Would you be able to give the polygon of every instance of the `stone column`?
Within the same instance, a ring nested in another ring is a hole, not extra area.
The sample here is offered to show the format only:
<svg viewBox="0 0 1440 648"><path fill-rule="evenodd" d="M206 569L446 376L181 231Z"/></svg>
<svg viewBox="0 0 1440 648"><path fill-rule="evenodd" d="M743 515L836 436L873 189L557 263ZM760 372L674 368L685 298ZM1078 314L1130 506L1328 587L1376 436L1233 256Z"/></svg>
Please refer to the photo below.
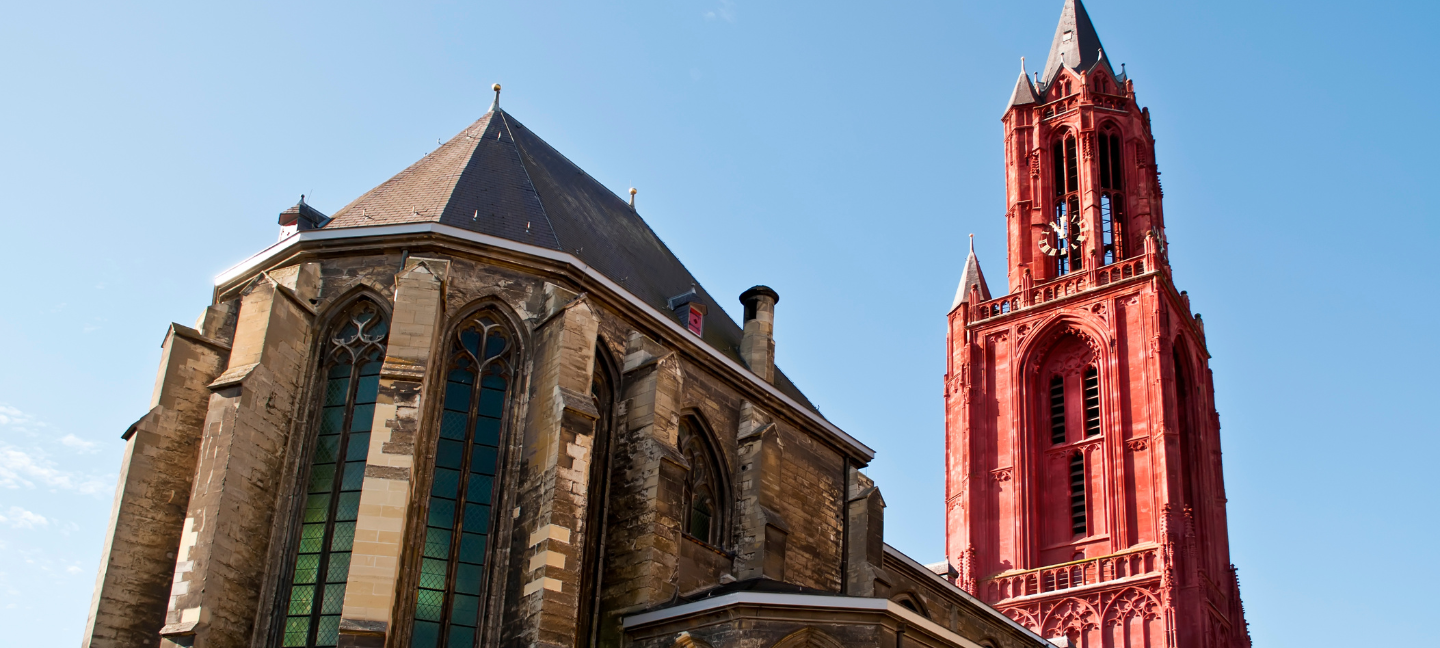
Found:
<svg viewBox="0 0 1440 648"><path fill-rule="evenodd" d="M245 289L227 370L213 384L201 442L200 457L180 540L170 600L162 633L168 644L212 648L246 647L252 634L260 590L263 584L277 498L275 488L281 482L289 439L310 356L314 312L308 302L318 287L318 265L305 263L294 272L276 272L289 279L289 287L264 273Z"/></svg>
<svg viewBox="0 0 1440 648"><path fill-rule="evenodd" d="M590 531L586 528L591 452L598 413L590 394L598 323L584 295L571 299L572 292L547 284L551 313L540 324L533 335L532 375L521 451L517 495L518 512L512 537L511 582L520 584L519 597L506 603L503 636L505 645L574 648L578 617L583 548Z"/></svg>
<svg viewBox="0 0 1440 648"><path fill-rule="evenodd" d="M343 648L353 646L382 647L394 622L391 615L397 591L398 568L409 501L415 439L422 419L424 379L429 368L444 309L443 288L450 264L447 260L410 257L402 271L396 275L394 304L384 362L381 371L365 475L362 486L349 574L341 616L339 645Z"/></svg>
<svg viewBox="0 0 1440 648"><path fill-rule="evenodd" d="M629 338L623 366L623 423L617 435L612 472L611 508L602 604L607 613L601 620L602 645L620 642L618 620L626 614L668 601L675 595L683 512L680 498L687 467L677 448L680 394L684 379L675 353L635 331Z"/></svg>
<svg viewBox="0 0 1440 648"><path fill-rule="evenodd" d="M887 577L883 570L884 520L884 500L874 482L853 466L848 468L850 485L847 497L847 572L845 576L845 593L850 596L870 597L887 595Z"/></svg>
<svg viewBox="0 0 1440 648"><path fill-rule="evenodd" d="M210 395L208 385L221 373L229 356L230 346L182 325L172 324L162 345L162 357L149 412L125 432L126 447L82 648L153 648L165 619L170 583L196 467L202 429Z"/></svg>
<svg viewBox="0 0 1440 648"><path fill-rule="evenodd" d="M740 540L735 562L737 579L744 580L763 577L774 580L785 580L785 556L790 528L777 511L781 498L781 471L783 467L783 448L779 438L779 430L769 417L748 401L742 404L738 435L740 466L739 499L737 509L740 526Z"/></svg>

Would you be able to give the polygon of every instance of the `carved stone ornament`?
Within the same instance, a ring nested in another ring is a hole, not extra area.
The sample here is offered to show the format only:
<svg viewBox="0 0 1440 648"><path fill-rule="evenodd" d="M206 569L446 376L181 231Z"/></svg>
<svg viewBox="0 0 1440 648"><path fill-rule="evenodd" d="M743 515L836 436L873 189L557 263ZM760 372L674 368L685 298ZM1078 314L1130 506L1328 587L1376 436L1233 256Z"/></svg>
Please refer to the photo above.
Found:
<svg viewBox="0 0 1440 648"><path fill-rule="evenodd" d="M993 480L998 483L1003 483L1011 481L1012 477L1012 468L1007 467L996 469L991 471L991 475Z"/></svg>
<svg viewBox="0 0 1440 648"><path fill-rule="evenodd" d="M1083 134L1082 139L1082 147L1084 159L1088 160L1092 158L1093 152L1093 133L1088 132Z"/></svg>
<svg viewBox="0 0 1440 648"><path fill-rule="evenodd" d="M1037 148L1030 153L1029 162L1030 174L1032 178L1038 178L1040 171L1041 150Z"/></svg>
<svg viewBox="0 0 1440 648"><path fill-rule="evenodd" d="M1137 439L1132 439L1127 442L1127 447L1132 451L1137 452L1146 450L1148 447L1148 439L1142 438L1135 438Z"/></svg>

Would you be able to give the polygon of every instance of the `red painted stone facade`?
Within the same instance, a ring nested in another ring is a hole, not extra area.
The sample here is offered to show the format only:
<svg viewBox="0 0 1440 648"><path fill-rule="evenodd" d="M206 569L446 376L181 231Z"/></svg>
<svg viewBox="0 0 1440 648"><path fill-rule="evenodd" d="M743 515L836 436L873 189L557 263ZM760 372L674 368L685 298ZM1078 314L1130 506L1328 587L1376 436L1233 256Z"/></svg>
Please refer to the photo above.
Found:
<svg viewBox="0 0 1440 648"><path fill-rule="evenodd" d="M1007 185L1008 295L989 300L981 284L963 292L949 317L945 394L947 417L947 556L958 572L957 584L1046 637L1065 637L1080 647L1244 648L1250 645L1234 566L1230 564L1218 421L1202 320L1174 285L1166 252L1159 180L1148 112L1137 105L1133 81L1113 72L1100 50L1098 61L1055 54L1074 39L1098 41L1079 1L1068 0L1046 73L1038 88L1023 74L1003 120Z"/></svg>

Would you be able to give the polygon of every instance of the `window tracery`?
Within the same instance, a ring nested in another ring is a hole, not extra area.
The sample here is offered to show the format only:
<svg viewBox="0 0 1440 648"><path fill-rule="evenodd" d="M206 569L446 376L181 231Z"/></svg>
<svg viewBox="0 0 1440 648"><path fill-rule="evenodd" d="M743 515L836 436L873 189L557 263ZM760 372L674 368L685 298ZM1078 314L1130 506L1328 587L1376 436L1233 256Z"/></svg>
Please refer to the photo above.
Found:
<svg viewBox="0 0 1440 648"><path fill-rule="evenodd" d="M507 412L512 378L513 337L497 315L484 311L468 317L451 338L428 508L411 643L414 648L469 648L475 644L478 630L482 625L487 576L490 565L490 541L504 417Z"/></svg>
<svg viewBox="0 0 1440 648"><path fill-rule="evenodd" d="M720 546L724 540L722 534L724 511L723 492L718 472L718 465L714 453L695 420L689 416L681 419L678 441L681 453L690 467L684 482L682 493L685 514L684 531L693 537L714 546Z"/></svg>
<svg viewBox="0 0 1440 648"><path fill-rule="evenodd" d="M287 648L335 646L348 574L379 380L389 326L377 304L362 298L344 312L328 341L321 368L324 379L318 428L307 477L305 500L291 578L282 643Z"/></svg>
<svg viewBox="0 0 1440 648"><path fill-rule="evenodd" d="M1099 139L1099 171L1101 190L1100 199L1103 263L1108 264L1125 257L1122 243L1125 200L1123 195L1124 185L1124 169L1122 163L1123 149L1119 132L1108 125L1102 130Z"/></svg>
<svg viewBox="0 0 1440 648"><path fill-rule="evenodd" d="M1043 237L1040 244L1041 252L1056 258L1056 275L1064 275L1083 268L1082 251L1085 235L1080 212L1079 172L1078 165L1077 142L1074 134L1070 133L1056 140L1051 150L1054 192L1054 209L1050 225L1055 237L1055 243L1052 247Z"/></svg>

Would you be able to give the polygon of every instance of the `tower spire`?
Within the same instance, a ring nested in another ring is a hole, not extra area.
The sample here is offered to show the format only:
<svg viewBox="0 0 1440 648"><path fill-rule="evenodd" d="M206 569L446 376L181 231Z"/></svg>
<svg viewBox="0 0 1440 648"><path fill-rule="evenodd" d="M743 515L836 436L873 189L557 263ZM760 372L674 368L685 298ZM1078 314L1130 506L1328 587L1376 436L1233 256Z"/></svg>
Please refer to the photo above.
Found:
<svg viewBox="0 0 1440 648"><path fill-rule="evenodd" d="M956 295L951 307L952 311L968 298L972 286L978 286L981 300L990 300L991 296L986 283L973 247L973 234L971 234L969 254L964 266Z"/></svg>
<svg viewBox="0 0 1440 648"><path fill-rule="evenodd" d="M1007 111L1016 106L1033 104L1038 103L1038 96L1028 74L1025 67L1025 59L1022 55L1021 60L1022 64L1020 74L1006 108Z"/></svg>
<svg viewBox="0 0 1440 648"><path fill-rule="evenodd" d="M1081 0L1064 0L1062 12L1042 76L1042 87L1048 87L1062 66L1075 70L1088 71L1098 64L1104 65L1109 69L1108 57L1103 54L1103 46Z"/></svg>

